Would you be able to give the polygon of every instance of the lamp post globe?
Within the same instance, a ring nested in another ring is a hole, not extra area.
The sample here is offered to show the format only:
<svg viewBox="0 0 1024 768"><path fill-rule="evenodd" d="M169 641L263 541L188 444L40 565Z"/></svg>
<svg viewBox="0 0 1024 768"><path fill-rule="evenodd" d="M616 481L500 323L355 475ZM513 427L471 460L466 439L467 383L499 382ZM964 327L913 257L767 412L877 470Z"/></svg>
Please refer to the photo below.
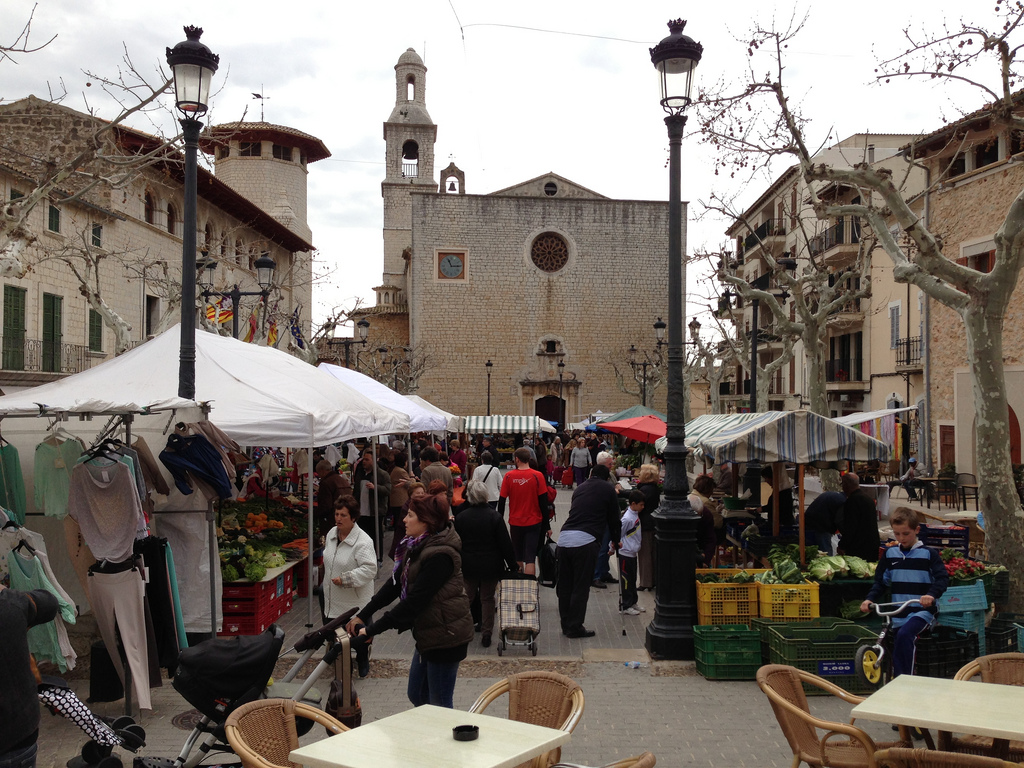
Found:
<svg viewBox="0 0 1024 768"><path fill-rule="evenodd" d="M196 263L198 141L202 123L197 119L207 112L212 76L219 66L219 57L200 41L203 29L192 26L184 27L186 40L166 50L167 63L173 71L176 105L183 115L181 122L185 152L183 192L182 275L181 325L178 394L180 398L195 399Z"/></svg>
<svg viewBox="0 0 1024 768"><path fill-rule="evenodd" d="M686 22L679 18L668 23L670 34L649 51L658 76L670 147L669 167L668 302L667 409L664 488L660 508L654 515L657 566L654 616L646 632L645 646L654 659L694 659L694 626L697 622L695 576L698 524L701 517L693 511L687 499L688 489L685 461L684 387L683 374L685 273L683 258L683 209L681 195L681 142L686 121L685 110L690 105L694 70L702 57L703 47L683 33ZM654 331L659 332L660 317Z"/></svg>
<svg viewBox="0 0 1024 768"><path fill-rule="evenodd" d="M365 317L358 322L356 324L358 334L361 342L366 342L370 325L369 321Z"/></svg>
<svg viewBox="0 0 1024 768"><path fill-rule="evenodd" d="M273 284L273 278L276 268L276 261L264 252L260 257L255 260L254 265L257 277L257 282L263 291L269 291Z"/></svg>

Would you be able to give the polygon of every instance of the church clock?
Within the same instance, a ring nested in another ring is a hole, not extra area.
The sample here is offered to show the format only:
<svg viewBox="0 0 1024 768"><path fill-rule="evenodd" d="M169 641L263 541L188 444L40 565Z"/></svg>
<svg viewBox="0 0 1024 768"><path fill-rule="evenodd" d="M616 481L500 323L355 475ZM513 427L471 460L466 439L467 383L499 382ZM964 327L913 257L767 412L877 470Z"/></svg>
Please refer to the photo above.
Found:
<svg viewBox="0 0 1024 768"><path fill-rule="evenodd" d="M461 280L465 279L466 258L464 253L444 252L439 252L437 257L438 259L438 279L447 280Z"/></svg>

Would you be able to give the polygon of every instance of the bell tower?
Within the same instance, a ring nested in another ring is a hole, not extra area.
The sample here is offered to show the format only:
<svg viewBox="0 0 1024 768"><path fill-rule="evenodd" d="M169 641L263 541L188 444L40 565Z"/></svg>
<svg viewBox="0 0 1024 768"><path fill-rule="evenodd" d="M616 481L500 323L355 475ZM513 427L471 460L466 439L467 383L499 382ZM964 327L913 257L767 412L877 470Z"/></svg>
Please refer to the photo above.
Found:
<svg viewBox="0 0 1024 768"><path fill-rule="evenodd" d="M410 47L400 57L395 67L396 77L396 103L390 116L384 124L384 137L386 144L386 179L382 182L384 241L384 264L383 285L398 286L407 297L406 263L412 243L411 192L435 192L438 188L434 176L434 146L437 130L427 111L425 101L426 69L421 57Z"/></svg>

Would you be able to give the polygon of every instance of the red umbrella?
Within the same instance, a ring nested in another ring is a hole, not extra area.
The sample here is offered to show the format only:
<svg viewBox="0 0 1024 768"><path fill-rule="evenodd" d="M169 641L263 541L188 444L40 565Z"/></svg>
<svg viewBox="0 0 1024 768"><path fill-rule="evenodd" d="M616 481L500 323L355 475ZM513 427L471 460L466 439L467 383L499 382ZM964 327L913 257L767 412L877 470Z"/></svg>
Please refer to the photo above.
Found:
<svg viewBox="0 0 1024 768"><path fill-rule="evenodd" d="M666 435L666 423L657 417L650 414L618 421L600 422L598 426L602 429L646 443L654 443L656 439Z"/></svg>

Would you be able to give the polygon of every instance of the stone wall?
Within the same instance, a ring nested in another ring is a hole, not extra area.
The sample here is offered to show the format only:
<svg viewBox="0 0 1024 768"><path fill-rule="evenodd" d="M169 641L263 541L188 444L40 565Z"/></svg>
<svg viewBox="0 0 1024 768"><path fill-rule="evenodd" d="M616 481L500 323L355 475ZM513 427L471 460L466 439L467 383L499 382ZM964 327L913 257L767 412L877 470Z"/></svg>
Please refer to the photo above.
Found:
<svg viewBox="0 0 1024 768"><path fill-rule="evenodd" d="M1003 222L1011 203L1024 187L1024 170L1020 163L1005 164L931 195L931 230L942 238L944 251L948 258L958 259L963 244L993 237ZM972 471L974 450L973 419L973 395L965 379L960 387L956 386L956 373L968 369L966 340L963 324L958 314L936 301L931 301L932 407L936 461L939 457L938 434L940 425L955 424L957 466L962 471ZM1009 403L1020 419L1024 419L1024 373L1011 367L1024 363L1024 294L1018 283L1003 323L1003 350Z"/></svg>
<svg viewBox="0 0 1024 768"><path fill-rule="evenodd" d="M627 350L632 343L645 350L654 347L653 324L658 316L667 318L668 205L664 203L627 201L458 195L413 194L413 251L409 285L411 337L414 346L430 353L435 364L422 376L418 394L452 413L486 414L487 359L491 359L491 413L534 414L534 398L558 394L558 360L564 359L563 394L569 419L594 410L615 411L638 403L638 397L620 392L610 360L616 357L628 371ZM569 243L569 262L558 272L546 273L534 265L530 253L534 238L545 232L557 232ZM437 252L449 249L466 251L465 280L438 279ZM665 387L659 387L649 405L665 408ZM546 352L550 340L556 352Z"/></svg>

